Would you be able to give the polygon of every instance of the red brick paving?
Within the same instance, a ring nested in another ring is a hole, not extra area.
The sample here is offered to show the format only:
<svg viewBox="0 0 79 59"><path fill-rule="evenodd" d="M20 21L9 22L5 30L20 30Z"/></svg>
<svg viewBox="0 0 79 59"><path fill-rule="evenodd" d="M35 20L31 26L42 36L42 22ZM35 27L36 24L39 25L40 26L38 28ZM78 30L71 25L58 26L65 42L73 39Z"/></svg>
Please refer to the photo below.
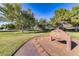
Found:
<svg viewBox="0 0 79 59"><path fill-rule="evenodd" d="M37 41L36 39L33 39L23 45L14 55L15 56L48 56L48 55L40 45Z"/></svg>
<svg viewBox="0 0 79 59"><path fill-rule="evenodd" d="M40 55L37 51L37 50L33 44L32 41L27 42L26 44L23 44L25 45L21 47L15 54L15 56L36 56Z"/></svg>
<svg viewBox="0 0 79 59"><path fill-rule="evenodd" d="M74 47L75 48L71 50L67 49L66 50L67 46L66 44L63 44L57 41L51 41L49 36L39 36L41 37L36 37L32 39L26 43L23 45L25 46L23 46L16 52L14 56L50 56L48 55L53 56L74 56L78 55L79 57L79 40L75 39L72 39L72 41L74 41L77 45L78 46Z"/></svg>

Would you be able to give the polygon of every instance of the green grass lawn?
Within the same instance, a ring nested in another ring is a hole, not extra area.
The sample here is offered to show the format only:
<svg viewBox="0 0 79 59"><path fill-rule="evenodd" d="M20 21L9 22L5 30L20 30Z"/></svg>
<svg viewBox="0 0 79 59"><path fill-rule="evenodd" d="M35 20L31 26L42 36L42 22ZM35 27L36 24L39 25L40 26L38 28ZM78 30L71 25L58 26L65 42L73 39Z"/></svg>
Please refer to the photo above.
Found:
<svg viewBox="0 0 79 59"><path fill-rule="evenodd" d="M71 37L79 39L79 32L68 32Z"/></svg>
<svg viewBox="0 0 79 59"><path fill-rule="evenodd" d="M34 36L36 36L42 34L46 34L44 33L30 33L24 34L20 32L0 32L0 56L8 56L13 54L19 46L20 46L26 41L30 38Z"/></svg>
<svg viewBox="0 0 79 59"><path fill-rule="evenodd" d="M18 47L22 45L24 42L29 40L29 38L39 35L42 35L40 34L45 35L49 34L49 32L47 33L28 33L24 34L20 32L0 32L0 56L9 56L13 54L16 50L17 48L18 50ZM79 39L79 32L68 32L70 36L74 37Z"/></svg>

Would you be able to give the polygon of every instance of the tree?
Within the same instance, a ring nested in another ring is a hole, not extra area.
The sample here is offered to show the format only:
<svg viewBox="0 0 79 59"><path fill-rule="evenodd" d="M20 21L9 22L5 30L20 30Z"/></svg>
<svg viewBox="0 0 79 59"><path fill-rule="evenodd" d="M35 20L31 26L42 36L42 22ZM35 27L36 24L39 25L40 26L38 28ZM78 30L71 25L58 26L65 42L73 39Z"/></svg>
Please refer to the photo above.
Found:
<svg viewBox="0 0 79 59"><path fill-rule="evenodd" d="M71 9L72 15L70 23L74 26L75 26L75 31L78 31L79 21L79 6L74 6L76 7L72 7L72 11Z"/></svg>
<svg viewBox="0 0 79 59"><path fill-rule="evenodd" d="M46 23L47 25L46 19L40 18L39 22L38 23L39 28L40 26L41 31L45 31Z"/></svg>
<svg viewBox="0 0 79 59"><path fill-rule="evenodd" d="M16 20L17 18L18 17L19 17L21 13L20 14L21 8L21 4L9 4L5 3L5 4L2 5L4 6L0 6L0 11L2 14L4 16L10 20Z"/></svg>
<svg viewBox="0 0 79 59"><path fill-rule="evenodd" d="M22 33L24 29L25 31L26 27L30 28L34 26L34 23L35 19L33 14L31 10L32 9L22 10L21 4L14 4L16 3L12 4L6 4L8 3L4 4L1 4L4 6L0 6L0 12L4 17L5 18L12 21L12 22L15 21L16 22L15 25L16 23L16 28L20 30L22 30Z"/></svg>
<svg viewBox="0 0 79 59"><path fill-rule="evenodd" d="M26 10L22 11L21 18L22 18L21 23L22 28L21 26L22 29L22 33L24 29L33 29L33 27L35 24L35 19L33 14L31 10L32 9L28 9L25 11Z"/></svg>
<svg viewBox="0 0 79 59"><path fill-rule="evenodd" d="M71 8L73 9L71 10L73 14L73 16L78 15L79 13L79 6L75 6Z"/></svg>
<svg viewBox="0 0 79 59"><path fill-rule="evenodd" d="M30 16L28 18L29 22L28 20L29 25L28 25L32 30L35 25L35 18L33 13L31 9L28 8L27 11L28 16Z"/></svg>
<svg viewBox="0 0 79 59"><path fill-rule="evenodd" d="M19 27L18 24L19 22L20 24L20 20L21 10L21 4L16 3L18 4L12 3L14 4L6 3L1 4L4 6L0 6L0 15L1 13L3 17L7 19L13 21L11 22L16 21L16 25L18 25L15 27Z"/></svg>
<svg viewBox="0 0 79 59"><path fill-rule="evenodd" d="M55 11L55 16L52 17L50 23L51 21L51 24L55 27L60 27L61 26L60 22L63 21L67 21L69 19L70 15L70 11L66 9L62 8L59 9Z"/></svg>
<svg viewBox="0 0 79 59"><path fill-rule="evenodd" d="M8 29L11 30L15 29L15 25L13 24L6 24L1 26L6 26L4 27Z"/></svg>
<svg viewBox="0 0 79 59"><path fill-rule="evenodd" d="M71 21L71 23L74 27L75 25L75 31L78 31L79 21L79 19L74 18L76 19L72 18Z"/></svg>

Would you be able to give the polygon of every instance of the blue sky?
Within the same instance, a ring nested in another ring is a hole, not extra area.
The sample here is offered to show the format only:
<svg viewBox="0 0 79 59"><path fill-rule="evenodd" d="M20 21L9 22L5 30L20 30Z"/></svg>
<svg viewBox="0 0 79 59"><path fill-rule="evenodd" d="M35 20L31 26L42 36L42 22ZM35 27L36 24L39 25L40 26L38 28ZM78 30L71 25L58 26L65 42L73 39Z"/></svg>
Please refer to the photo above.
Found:
<svg viewBox="0 0 79 59"><path fill-rule="evenodd" d="M28 8L30 8L34 14L36 18L36 19L45 18L48 20L53 16L54 16L54 11L60 8L65 8L70 10L73 6L79 6L79 4L75 3L29 3L27 4L22 4L22 9L25 10Z"/></svg>
<svg viewBox="0 0 79 59"><path fill-rule="evenodd" d="M77 3L23 3L22 5L22 9L25 10L28 8L30 8L34 14L36 19L44 18L48 20L52 17L54 16L54 11L60 8L65 8L69 10L74 6L79 6L79 4ZM0 22L0 24L4 24L6 22ZM0 3L0 5L1 5L1 4Z"/></svg>

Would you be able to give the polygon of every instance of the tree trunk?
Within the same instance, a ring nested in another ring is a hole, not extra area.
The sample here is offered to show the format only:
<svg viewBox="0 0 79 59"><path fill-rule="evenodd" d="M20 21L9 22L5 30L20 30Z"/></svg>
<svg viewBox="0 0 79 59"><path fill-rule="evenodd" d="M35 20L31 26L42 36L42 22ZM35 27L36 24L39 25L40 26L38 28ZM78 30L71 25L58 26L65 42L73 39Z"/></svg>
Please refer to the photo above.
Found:
<svg viewBox="0 0 79 59"><path fill-rule="evenodd" d="M22 33L24 33L24 30L22 28Z"/></svg>
<svg viewBox="0 0 79 59"><path fill-rule="evenodd" d="M21 28L23 29L21 29L23 34L24 32L24 27L23 24Z"/></svg>
<svg viewBox="0 0 79 59"><path fill-rule="evenodd" d="M75 29L76 33L78 30L78 26L76 26Z"/></svg>

